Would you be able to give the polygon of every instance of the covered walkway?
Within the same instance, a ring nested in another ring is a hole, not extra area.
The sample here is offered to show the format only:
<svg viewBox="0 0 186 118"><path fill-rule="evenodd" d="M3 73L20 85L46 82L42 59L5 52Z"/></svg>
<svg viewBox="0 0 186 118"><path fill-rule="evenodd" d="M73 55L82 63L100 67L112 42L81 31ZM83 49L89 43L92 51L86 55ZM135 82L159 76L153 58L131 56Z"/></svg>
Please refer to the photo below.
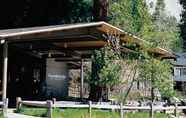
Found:
<svg viewBox="0 0 186 118"><path fill-rule="evenodd" d="M3 100L7 98L7 87L8 79L11 80L11 76L8 76L8 57L9 53L8 49L13 47L27 54L40 59L45 60L51 58L56 62L66 62L70 65L68 66L73 68L75 67L81 69L81 79L80 83L81 83L80 95L82 99L84 92L84 84L83 65L84 61L89 60L92 54L92 50L103 48L106 44L110 44L115 47L119 45L120 50L125 53L129 53L135 51L126 46L128 43L132 43L139 47L139 48L143 49L146 42L141 39L122 30L107 23L103 22L94 22L92 23L86 23L65 25L49 26L38 27L28 28L10 29L6 30L0 30L0 41L3 48L2 63L3 63L2 84L3 85L2 92L2 98ZM148 51L157 54L158 57L162 59L165 58L175 58L175 55L173 53L161 48L154 48L152 49L148 49ZM49 72L46 76L50 78L48 79L45 78L49 85L55 80L59 80L57 78L64 79L64 76L58 75L51 75ZM50 89L58 85L60 83L54 83ZM15 95L17 91L14 90ZM56 79L52 79L53 76ZM60 90L58 87L56 90ZM64 92L63 90L58 92ZM53 93L49 95L54 95ZM21 70L24 71L24 68Z"/></svg>

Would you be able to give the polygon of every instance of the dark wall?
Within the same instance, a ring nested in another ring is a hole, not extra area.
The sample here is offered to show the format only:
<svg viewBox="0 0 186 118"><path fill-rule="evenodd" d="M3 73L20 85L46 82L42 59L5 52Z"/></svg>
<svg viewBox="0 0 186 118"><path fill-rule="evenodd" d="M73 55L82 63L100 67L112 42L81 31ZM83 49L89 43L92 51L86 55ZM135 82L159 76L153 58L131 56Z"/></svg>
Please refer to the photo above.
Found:
<svg viewBox="0 0 186 118"><path fill-rule="evenodd" d="M22 51L17 48L13 47L12 48L10 44L9 48L9 52L8 71L8 84L7 95L11 102L12 102L16 99L15 98L19 96L25 99L39 99L42 94L41 95L42 89L42 83L44 82L45 78L45 66L46 64L45 59L39 59L35 57L29 55L23 51Z"/></svg>

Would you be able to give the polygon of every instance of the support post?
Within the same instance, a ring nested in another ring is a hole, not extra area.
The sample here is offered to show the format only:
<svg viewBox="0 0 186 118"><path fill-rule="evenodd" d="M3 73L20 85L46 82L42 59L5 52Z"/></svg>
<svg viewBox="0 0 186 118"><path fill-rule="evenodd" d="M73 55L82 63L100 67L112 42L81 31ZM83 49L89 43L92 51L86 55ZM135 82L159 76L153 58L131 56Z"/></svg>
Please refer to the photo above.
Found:
<svg viewBox="0 0 186 118"><path fill-rule="evenodd" d="M53 105L54 104L56 103L56 98L52 98Z"/></svg>
<svg viewBox="0 0 186 118"><path fill-rule="evenodd" d="M80 74L81 78L80 93L80 98L83 99L84 91L84 70L83 63L83 59L81 59L81 76Z"/></svg>
<svg viewBox="0 0 186 118"><path fill-rule="evenodd" d="M120 106L120 118L124 118L123 107L123 103L121 101Z"/></svg>
<svg viewBox="0 0 186 118"><path fill-rule="evenodd" d="M52 118L52 101L51 100L47 100L47 106L48 110L47 114L47 118Z"/></svg>
<svg viewBox="0 0 186 118"><path fill-rule="evenodd" d="M154 118L154 111L153 106L153 102L151 102L150 105L150 118Z"/></svg>
<svg viewBox="0 0 186 118"><path fill-rule="evenodd" d="M21 101L22 101L21 97L17 97L16 100L16 110L19 111L22 105Z"/></svg>
<svg viewBox="0 0 186 118"><path fill-rule="evenodd" d="M7 93L7 79L8 65L8 43L6 40L3 45L3 78L2 76L3 81L3 85L1 86L3 86L2 91L2 101L4 101L5 100L7 96L6 91Z"/></svg>
<svg viewBox="0 0 186 118"><path fill-rule="evenodd" d="M93 102L89 101L89 118L91 118L91 113L92 115L91 111L92 113L92 106L91 108L92 103Z"/></svg>
<svg viewBox="0 0 186 118"><path fill-rule="evenodd" d="M175 107L174 110L174 116L177 117L177 103L175 103L174 106Z"/></svg>
<svg viewBox="0 0 186 118"><path fill-rule="evenodd" d="M3 117L7 118L7 114L8 110L7 112L8 108L8 98L7 98L3 100Z"/></svg>

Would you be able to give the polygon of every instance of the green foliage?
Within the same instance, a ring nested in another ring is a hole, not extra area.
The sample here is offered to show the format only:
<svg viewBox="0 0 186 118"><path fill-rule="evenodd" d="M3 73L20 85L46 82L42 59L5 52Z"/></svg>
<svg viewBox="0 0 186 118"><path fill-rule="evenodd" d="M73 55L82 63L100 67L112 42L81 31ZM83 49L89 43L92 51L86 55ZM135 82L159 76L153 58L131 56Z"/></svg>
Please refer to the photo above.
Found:
<svg viewBox="0 0 186 118"><path fill-rule="evenodd" d="M93 18L92 13L92 8L93 10L92 6L93 6L92 0L71 0L67 2L70 9L71 10L67 12L70 12L64 16L64 19L61 19L60 23L61 22L66 23L70 24L68 23L87 22L91 22Z"/></svg>
<svg viewBox="0 0 186 118"><path fill-rule="evenodd" d="M149 81L151 86L154 90L157 89L160 91L162 97L166 97L167 98L171 97L175 95L173 88L173 80L171 78L171 66L167 61L163 60L159 60L154 58L153 56L145 54L145 56L146 58L142 60L141 61L139 68L139 79L142 81Z"/></svg>
<svg viewBox="0 0 186 118"><path fill-rule="evenodd" d="M149 30L148 25L151 21L150 20L150 15L148 12L148 11L145 0L134 0L136 1L130 0L111 0L110 2L109 15L110 19L110 23L128 32L132 33L136 35L141 36L142 32L148 30Z"/></svg>
<svg viewBox="0 0 186 118"><path fill-rule="evenodd" d="M158 0L155 11L152 15L150 14L145 0L110 0L109 13L109 23L126 31L136 35L149 42L148 45L153 46L149 48L160 47L165 48L169 50L177 51L181 51L181 42L179 36L179 29L177 26L178 24L175 17L167 15L164 11L165 7L164 0ZM152 87L158 89L163 97L175 95L172 88L171 74L170 65L165 61L161 61L154 58L158 55L150 55L146 53L141 52L139 47L137 45L129 44L125 44L121 46L134 50L134 52L127 54L122 54L121 57L123 58L127 58L131 60L136 59L141 61L140 66L142 67L138 67L140 71L140 76L142 80L145 79L152 82ZM112 56L116 56L113 52L107 51L104 49L94 52L93 61L93 66L91 79L95 84L100 85L112 85L117 84L119 75L119 70L123 67L118 67L117 68L118 64L114 62ZM110 55L111 57L107 56ZM145 46L146 49L146 43Z"/></svg>
<svg viewBox="0 0 186 118"><path fill-rule="evenodd" d="M119 58L118 56L110 46L107 46L99 50L95 50L94 53L92 61L94 62L92 62L94 65L94 70L96 70L97 71L93 71L92 74L91 83L94 83L96 85L105 86L112 86L118 83L119 81L120 72L121 68L119 64L120 63L114 60L118 60ZM98 79L99 80L95 79L95 75L98 74Z"/></svg>
<svg viewBox="0 0 186 118"><path fill-rule="evenodd" d="M107 86L111 87L118 84L120 79L120 72L121 68L117 62L112 62L102 68L100 73L99 75L101 79L99 80L99 84L100 83Z"/></svg>
<svg viewBox="0 0 186 118"><path fill-rule="evenodd" d="M178 23L175 17L174 16L170 16L166 14L165 9L165 5L164 0L157 0L155 10L152 16L152 21L151 30L143 34L143 38L151 43L153 43L153 45L161 47L166 49L170 49L174 51L180 52L181 50L181 41L179 36L180 34L180 29L178 27Z"/></svg>

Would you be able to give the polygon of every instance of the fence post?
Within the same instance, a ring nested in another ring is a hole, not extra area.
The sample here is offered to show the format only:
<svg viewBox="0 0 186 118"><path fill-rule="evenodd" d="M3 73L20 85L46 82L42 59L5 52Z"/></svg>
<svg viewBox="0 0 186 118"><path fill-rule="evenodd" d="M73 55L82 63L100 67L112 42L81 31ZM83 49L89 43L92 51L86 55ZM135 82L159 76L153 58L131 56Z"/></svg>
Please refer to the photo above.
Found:
<svg viewBox="0 0 186 118"><path fill-rule="evenodd" d="M124 118L123 109L123 103L121 101L120 106L120 118Z"/></svg>
<svg viewBox="0 0 186 118"><path fill-rule="evenodd" d="M21 97L17 97L16 100L16 110L19 111L22 105L21 101L22 101Z"/></svg>
<svg viewBox="0 0 186 118"><path fill-rule="evenodd" d="M51 100L47 100L47 106L48 110L47 115L48 118L52 118L52 101Z"/></svg>
<svg viewBox="0 0 186 118"><path fill-rule="evenodd" d="M175 103L174 105L175 109L174 107L174 114L176 118L177 116L177 103Z"/></svg>
<svg viewBox="0 0 186 118"><path fill-rule="evenodd" d="M151 102L150 105L150 118L154 118L154 111L153 106L153 102Z"/></svg>
<svg viewBox="0 0 186 118"><path fill-rule="evenodd" d="M3 100L3 117L7 118L7 114L8 104L8 98L7 98Z"/></svg>
<svg viewBox="0 0 186 118"><path fill-rule="evenodd" d="M89 101L89 118L91 118L91 113L92 115L91 111L92 113L92 109L91 105L92 107L92 103L93 102Z"/></svg>
<svg viewBox="0 0 186 118"><path fill-rule="evenodd" d="M56 98L52 98L53 105L54 104L56 103Z"/></svg>

